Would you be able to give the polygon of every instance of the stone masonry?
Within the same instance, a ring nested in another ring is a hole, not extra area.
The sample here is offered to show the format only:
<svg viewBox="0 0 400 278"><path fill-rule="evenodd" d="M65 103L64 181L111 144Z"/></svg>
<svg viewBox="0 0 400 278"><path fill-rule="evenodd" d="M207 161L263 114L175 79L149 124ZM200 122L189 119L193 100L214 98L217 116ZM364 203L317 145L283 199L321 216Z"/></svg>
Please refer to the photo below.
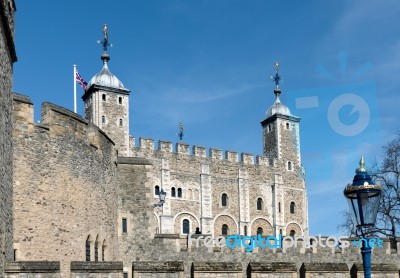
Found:
<svg viewBox="0 0 400 278"><path fill-rule="evenodd" d="M13 163L12 122L12 94L13 72L13 63L17 61L16 53L14 45L14 20L15 4L13 0L1 0L0 3L0 95L0 278L4 275L4 266L5 260L13 260L12 231L13 231L12 218L12 190L13 171L12 167Z"/></svg>
<svg viewBox="0 0 400 278"><path fill-rule="evenodd" d="M33 105L28 97L14 94L14 101L14 198L14 243L17 260L61 260L61 272L68 276L70 261L85 261L87 254L84 246L87 240L90 245L90 260L115 260L117 256L117 175L117 157L113 142L96 126L87 122L70 111L49 103L42 104L42 123L35 125L33 121Z"/></svg>

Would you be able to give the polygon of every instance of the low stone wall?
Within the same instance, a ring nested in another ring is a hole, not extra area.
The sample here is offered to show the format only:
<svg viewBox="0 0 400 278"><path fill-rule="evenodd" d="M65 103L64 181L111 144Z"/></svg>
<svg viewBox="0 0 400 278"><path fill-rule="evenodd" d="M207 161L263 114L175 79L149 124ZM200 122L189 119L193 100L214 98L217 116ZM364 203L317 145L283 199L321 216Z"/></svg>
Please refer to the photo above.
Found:
<svg viewBox="0 0 400 278"><path fill-rule="evenodd" d="M160 278L184 278L184 266L182 262L166 261L161 262L153 261L144 261L142 262L134 262L132 265L133 278L151 278L155 277Z"/></svg>
<svg viewBox="0 0 400 278"><path fill-rule="evenodd" d="M27 277L32 278L57 278L61 277L60 274L60 262L54 261L21 261L19 262L10 262L6 263L4 271L5 271L5 278L25 278Z"/></svg>
<svg viewBox="0 0 400 278"><path fill-rule="evenodd" d="M123 262L85 262L71 261L71 278L84 278L88 277L93 278L121 278L123 271Z"/></svg>

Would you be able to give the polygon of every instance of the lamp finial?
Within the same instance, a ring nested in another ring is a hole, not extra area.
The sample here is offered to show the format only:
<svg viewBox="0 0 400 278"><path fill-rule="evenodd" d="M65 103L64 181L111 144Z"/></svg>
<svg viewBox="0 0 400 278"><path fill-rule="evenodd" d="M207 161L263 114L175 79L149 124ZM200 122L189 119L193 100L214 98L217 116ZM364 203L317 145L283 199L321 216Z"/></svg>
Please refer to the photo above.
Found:
<svg viewBox="0 0 400 278"><path fill-rule="evenodd" d="M356 173L363 172L367 172L367 168L366 170L365 165L364 157L362 155L359 163L359 165L360 167L356 169Z"/></svg>

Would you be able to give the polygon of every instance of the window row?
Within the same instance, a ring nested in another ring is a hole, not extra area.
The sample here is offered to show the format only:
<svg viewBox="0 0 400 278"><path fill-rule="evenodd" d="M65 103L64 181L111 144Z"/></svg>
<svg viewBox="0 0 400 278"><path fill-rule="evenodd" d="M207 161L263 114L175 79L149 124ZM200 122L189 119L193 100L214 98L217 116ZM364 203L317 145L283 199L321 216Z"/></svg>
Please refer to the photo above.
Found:
<svg viewBox="0 0 400 278"><path fill-rule="evenodd" d="M103 114L102 119L102 124L106 124L106 118ZM119 126L123 126L123 119L119 119Z"/></svg>
<svg viewBox="0 0 400 278"><path fill-rule="evenodd" d="M100 255L101 257L101 261L105 261L106 241L107 240L103 240L103 243L102 241L101 246L99 246L100 244L97 237L94 243L94 261L99 261L99 247L101 251ZM85 242L85 249L86 261L91 261L92 259L91 254L92 256L91 249L91 245L92 243L90 239L90 236L88 236Z"/></svg>
<svg viewBox="0 0 400 278"><path fill-rule="evenodd" d="M187 189L186 192L186 199L191 200L198 200L199 198L199 191L197 190ZM183 189L179 187L178 188L174 187L171 187L171 197L183 198ZM159 195L161 190L160 186L156 185L154 188L154 194L158 196Z"/></svg>
<svg viewBox="0 0 400 278"><path fill-rule="evenodd" d="M106 94L102 94L102 99L105 103L107 101L107 97ZM118 104L120 104L121 106L122 102L122 97L118 97Z"/></svg>
<svg viewBox="0 0 400 278"><path fill-rule="evenodd" d="M223 207L227 207L228 205L228 195L225 193L224 192L221 196L221 206ZM261 198L257 198L256 204L256 208L259 212L260 211L264 209L263 199Z"/></svg>

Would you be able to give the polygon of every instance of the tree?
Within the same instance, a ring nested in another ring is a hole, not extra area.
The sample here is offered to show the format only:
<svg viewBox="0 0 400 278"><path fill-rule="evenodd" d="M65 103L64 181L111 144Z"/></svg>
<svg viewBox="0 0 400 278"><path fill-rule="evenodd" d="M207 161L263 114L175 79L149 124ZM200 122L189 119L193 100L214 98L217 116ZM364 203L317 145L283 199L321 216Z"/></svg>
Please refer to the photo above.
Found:
<svg viewBox="0 0 400 278"><path fill-rule="evenodd" d="M396 249L396 237L400 237L400 131L394 140L390 141L387 145L383 147L384 153L384 157L380 167L376 162L369 172L371 177L375 183L382 184L382 193L375 228L373 231L375 235L385 237L390 240L392 249ZM337 228L351 236L355 234L355 230L348 212L344 212L345 220L342 224Z"/></svg>

